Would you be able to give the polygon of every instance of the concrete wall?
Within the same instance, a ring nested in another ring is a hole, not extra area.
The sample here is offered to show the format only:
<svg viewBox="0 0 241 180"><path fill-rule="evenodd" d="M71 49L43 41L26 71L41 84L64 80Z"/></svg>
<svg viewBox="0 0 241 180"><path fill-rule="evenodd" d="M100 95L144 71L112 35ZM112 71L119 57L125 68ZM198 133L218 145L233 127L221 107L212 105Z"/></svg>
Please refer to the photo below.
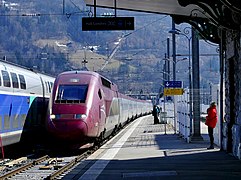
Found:
<svg viewBox="0 0 241 180"><path fill-rule="evenodd" d="M241 72L241 62L240 33L236 33L232 31L226 33L227 40L226 43L226 47L225 72L225 111L224 124L223 133L224 137L223 142L223 147L225 150L229 150L231 145L231 149L234 156L241 159ZM234 79L232 80L229 79Z"/></svg>

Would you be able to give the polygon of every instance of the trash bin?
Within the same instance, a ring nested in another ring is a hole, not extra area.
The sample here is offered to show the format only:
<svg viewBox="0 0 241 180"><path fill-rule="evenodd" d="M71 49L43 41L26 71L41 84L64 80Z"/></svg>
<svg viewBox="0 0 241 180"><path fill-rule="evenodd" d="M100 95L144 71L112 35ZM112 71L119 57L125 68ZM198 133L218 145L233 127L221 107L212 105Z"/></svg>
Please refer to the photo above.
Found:
<svg viewBox="0 0 241 180"><path fill-rule="evenodd" d="M160 112L160 124L167 124L167 112Z"/></svg>

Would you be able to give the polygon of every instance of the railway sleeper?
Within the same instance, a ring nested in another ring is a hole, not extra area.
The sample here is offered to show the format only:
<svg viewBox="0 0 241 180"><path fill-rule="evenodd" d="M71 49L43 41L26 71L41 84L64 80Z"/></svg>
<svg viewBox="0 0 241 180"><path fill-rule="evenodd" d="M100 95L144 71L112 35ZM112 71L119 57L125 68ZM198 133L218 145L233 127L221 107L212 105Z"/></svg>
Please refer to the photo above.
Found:
<svg viewBox="0 0 241 180"><path fill-rule="evenodd" d="M21 163L27 161L27 157L22 157L20 158L19 158L10 162L6 163L5 166L8 167L13 167L13 166Z"/></svg>

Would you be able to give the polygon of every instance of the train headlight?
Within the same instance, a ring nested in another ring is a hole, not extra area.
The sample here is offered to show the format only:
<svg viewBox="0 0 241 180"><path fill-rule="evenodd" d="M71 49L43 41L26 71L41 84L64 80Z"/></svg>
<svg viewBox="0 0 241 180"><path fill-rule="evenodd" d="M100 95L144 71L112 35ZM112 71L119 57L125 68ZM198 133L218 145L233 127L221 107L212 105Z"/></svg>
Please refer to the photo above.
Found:
<svg viewBox="0 0 241 180"><path fill-rule="evenodd" d="M86 114L76 114L76 119L84 119L88 116Z"/></svg>
<svg viewBox="0 0 241 180"><path fill-rule="evenodd" d="M58 115L52 114L50 116L51 119L60 119L60 115L56 114Z"/></svg>
<svg viewBox="0 0 241 180"><path fill-rule="evenodd" d="M51 119L55 119L57 117L53 114L51 114L50 117Z"/></svg>

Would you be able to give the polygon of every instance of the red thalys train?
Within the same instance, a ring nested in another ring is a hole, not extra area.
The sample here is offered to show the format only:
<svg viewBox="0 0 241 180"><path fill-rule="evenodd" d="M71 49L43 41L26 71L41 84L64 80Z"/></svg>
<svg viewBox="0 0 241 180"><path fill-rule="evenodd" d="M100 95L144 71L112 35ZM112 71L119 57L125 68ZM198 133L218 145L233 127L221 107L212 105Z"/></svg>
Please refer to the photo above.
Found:
<svg viewBox="0 0 241 180"><path fill-rule="evenodd" d="M119 93L116 85L104 77L95 72L83 71L71 71L62 73L55 80L52 93L49 101L48 116L46 123L47 129L55 138L68 142L85 143L93 141L100 140L109 135L129 121L141 116L151 113L152 107L152 103L148 101L138 100Z"/></svg>

